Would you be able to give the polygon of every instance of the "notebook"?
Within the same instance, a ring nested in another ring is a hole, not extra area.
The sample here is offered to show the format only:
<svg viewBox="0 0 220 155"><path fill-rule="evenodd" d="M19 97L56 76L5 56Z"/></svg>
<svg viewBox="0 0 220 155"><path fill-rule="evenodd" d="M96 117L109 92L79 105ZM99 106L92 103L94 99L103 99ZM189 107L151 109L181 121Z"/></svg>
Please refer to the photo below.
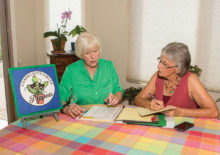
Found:
<svg viewBox="0 0 220 155"><path fill-rule="evenodd" d="M166 107L162 109L157 111L153 111L146 108L140 107L136 107L136 109L139 115L142 116L146 116L158 113L170 110L177 108L173 106L168 106L170 107Z"/></svg>
<svg viewBox="0 0 220 155"><path fill-rule="evenodd" d="M152 122L152 118L154 117L153 115L141 117L138 113L136 109L136 106L125 106L125 107L118 117L117 118L116 120L119 121L125 121L123 122L128 121L143 122Z"/></svg>

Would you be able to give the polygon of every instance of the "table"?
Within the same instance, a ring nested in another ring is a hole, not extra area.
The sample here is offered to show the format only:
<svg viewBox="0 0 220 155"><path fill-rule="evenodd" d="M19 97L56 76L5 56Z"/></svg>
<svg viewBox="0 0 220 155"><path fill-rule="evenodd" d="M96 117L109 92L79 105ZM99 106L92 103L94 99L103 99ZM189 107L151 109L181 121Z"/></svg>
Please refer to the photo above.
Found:
<svg viewBox="0 0 220 155"><path fill-rule="evenodd" d="M24 154L30 154L43 155L52 154L57 155L75 154L79 155L88 154L98 154L102 155L107 154L111 155L128 154L134 155L147 154L153 155L156 154L160 154L175 155L179 154L190 155L195 155L199 154L203 155L216 154L220 154L220 120L212 119L198 119L176 117L174 122L179 123L183 121L194 121L195 126L192 129L182 133L175 130L175 129L156 127L134 125L130 125L115 123L111 124L111 123L80 120L75 120L64 114L58 114L59 120L58 122L51 116L30 121L26 129L21 128L23 124L19 121L16 121L0 131L0 154L6 155L15 153Z"/></svg>

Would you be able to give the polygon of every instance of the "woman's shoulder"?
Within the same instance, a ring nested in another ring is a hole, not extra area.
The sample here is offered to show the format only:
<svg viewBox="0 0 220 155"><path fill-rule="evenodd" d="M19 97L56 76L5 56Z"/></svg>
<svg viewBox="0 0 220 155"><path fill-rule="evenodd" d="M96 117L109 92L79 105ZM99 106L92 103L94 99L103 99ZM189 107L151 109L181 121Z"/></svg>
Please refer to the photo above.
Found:
<svg viewBox="0 0 220 155"><path fill-rule="evenodd" d="M190 75L188 77L188 86L190 90L195 89L193 88L198 88L196 87L202 85L202 84L199 78L196 74L192 73L190 73Z"/></svg>
<svg viewBox="0 0 220 155"><path fill-rule="evenodd" d="M99 62L102 63L107 64L111 64L114 63L110 60L105 59L101 58L99 58Z"/></svg>
<svg viewBox="0 0 220 155"><path fill-rule="evenodd" d="M99 63L100 65L108 67L109 65L109 67L112 66L113 66L113 62L109 60L100 58L99 61Z"/></svg>
<svg viewBox="0 0 220 155"><path fill-rule="evenodd" d="M80 68L80 67L83 63L81 58L80 60L77 61L72 63L73 64L70 64L65 68L69 70L74 70Z"/></svg>
<svg viewBox="0 0 220 155"><path fill-rule="evenodd" d="M160 81L158 82L165 80L163 78L159 76L158 72L156 72L152 75L151 80L151 82L152 80L155 84L157 80L157 82Z"/></svg>
<svg viewBox="0 0 220 155"><path fill-rule="evenodd" d="M188 82L191 82L192 83L199 80L199 77L195 74L190 72L188 78Z"/></svg>

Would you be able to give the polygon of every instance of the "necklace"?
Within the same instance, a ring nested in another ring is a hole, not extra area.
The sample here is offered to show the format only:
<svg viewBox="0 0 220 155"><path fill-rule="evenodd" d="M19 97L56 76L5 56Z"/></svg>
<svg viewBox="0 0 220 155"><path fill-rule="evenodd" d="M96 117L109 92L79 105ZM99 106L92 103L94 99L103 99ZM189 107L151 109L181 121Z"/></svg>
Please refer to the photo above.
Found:
<svg viewBox="0 0 220 155"><path fill-rule="evenodd" d="M174 83L174 81L165 80L165 90L166 94L173 94L177 87L178 87L180 79L178 76L177 79Z"/></svg>

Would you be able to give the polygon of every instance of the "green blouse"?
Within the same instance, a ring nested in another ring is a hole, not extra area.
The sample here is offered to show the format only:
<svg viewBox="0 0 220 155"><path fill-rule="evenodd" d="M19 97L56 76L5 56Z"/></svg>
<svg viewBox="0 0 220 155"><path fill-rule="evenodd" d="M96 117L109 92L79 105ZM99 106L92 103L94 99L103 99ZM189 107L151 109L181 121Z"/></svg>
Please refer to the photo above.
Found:
<svg viewBox="0 0 220 155"><path fill-rule="evenodd" d="M108 96L111 91L114 95L115 94L120 91L123 93L123 89L120 84L119 81L117 73L113 64L111 61L103 59L99 59L98 64L93 80L91 78L87 69L85 68L83 60L82 59L68 66L67 66L65 71L62 77L59 87L61 99L66 102L68 102L70 96L72 95L71 103L74 102L78 104L78 105L95 104L102 104L104 103L104 99L108 97Z"/></svg>

